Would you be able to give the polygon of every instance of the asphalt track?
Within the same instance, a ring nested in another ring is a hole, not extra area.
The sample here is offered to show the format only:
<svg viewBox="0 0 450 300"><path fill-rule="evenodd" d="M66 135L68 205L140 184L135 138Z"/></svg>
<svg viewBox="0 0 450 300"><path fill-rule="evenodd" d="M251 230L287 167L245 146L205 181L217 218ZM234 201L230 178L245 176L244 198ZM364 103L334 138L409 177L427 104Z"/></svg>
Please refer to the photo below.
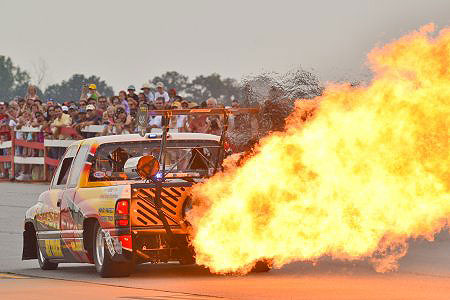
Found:
<svg viewBox="0 0 450 300"><path fill-rule="evenodd" d="M133 275L128 278L117 278L107 279L98 277L92 265L74 264L61 264L56 271L43 271L38 268L37 260L21 262L23 217L27 208L35 203L40 192L46 189L47 185L9 183L3 182L0 187L0 299L147 299L282 299L450 299L450 234L441 232L435 242L412 241L407 256L401 260L399 271L386 274L377 274L367 262L352 263L332 261L325 259L314 266L307 263L294 263L268 273L243 276L225 276L210 274L206 269L196 266L181 266L177 264L141 265Z"/></svg>

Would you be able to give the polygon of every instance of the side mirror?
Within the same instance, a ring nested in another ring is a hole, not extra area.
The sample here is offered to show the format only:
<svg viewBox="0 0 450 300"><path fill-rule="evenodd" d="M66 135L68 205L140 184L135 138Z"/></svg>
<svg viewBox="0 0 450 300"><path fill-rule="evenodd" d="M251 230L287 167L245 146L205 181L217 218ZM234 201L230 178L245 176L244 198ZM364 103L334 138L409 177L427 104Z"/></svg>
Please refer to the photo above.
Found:
<svg viewBox="0 0 450 300"><path fill-rule="evenodd" d="M128 159L125 163L124 168L124 172L127 174L128 178L132 178L136 176L136 174L144 180L148 180L155 176L159 170L160 166L158 160L152 155L148 155L144 156L134 157Z"/></svg>

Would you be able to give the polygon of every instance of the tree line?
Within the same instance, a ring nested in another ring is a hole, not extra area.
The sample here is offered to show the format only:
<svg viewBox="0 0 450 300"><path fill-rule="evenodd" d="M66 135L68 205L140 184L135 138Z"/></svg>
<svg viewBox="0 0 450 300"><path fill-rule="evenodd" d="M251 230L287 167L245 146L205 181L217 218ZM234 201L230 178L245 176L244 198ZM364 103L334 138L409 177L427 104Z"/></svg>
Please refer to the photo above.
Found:
<svg viewBox="0 0 450 300"><path fill-rule="evenodd" d="M241 97L242 90L237 80L230 78L222 78L220 74L214 73L206 76L202 75L197 76L191 80L188 76L179 73L175 71L168 71L168 72L152 78L147 81L155 86L159 82L163 82L167 88L175 88L178 94L189 100L200 101L205 100L211 96L220 100L225 104L230 104L231 100L237 98ZM69 78L58 83L52 84L43 89L37 86L39 96L43 99L52 99L60 102L79 99L83 83L95 83L99 93L106 96L111 96L118 93L105 81L98 76L93 75L89 76L82 74L74 74ZM27 87L32 81L31 75L25 70L14 64L11 58L0 55L0 101L10 100L16 97L23 97L26 93ZM139 89L140 85L135 87Z"/></svg>

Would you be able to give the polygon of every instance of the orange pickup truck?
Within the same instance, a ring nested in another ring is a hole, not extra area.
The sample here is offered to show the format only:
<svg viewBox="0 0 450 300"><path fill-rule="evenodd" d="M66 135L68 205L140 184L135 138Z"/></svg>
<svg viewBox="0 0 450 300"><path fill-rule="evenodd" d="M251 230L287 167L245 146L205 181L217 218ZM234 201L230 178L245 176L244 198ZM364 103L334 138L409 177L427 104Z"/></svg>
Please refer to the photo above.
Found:
<svg viewBox="0 0 450 300"><path fill-rule="evenodd" d="M223 154L220 144L223 137L209 134L193 133L148 133L143 136L136 134L97 137L74 142L66 151L57 168L49 188L39 196L37 203L26 212L23 237L23 259L37 259L41 268L45 270L56 269L59 263L81 262L94 263L99 274L104 277L128 276L136 263L178 261L182 263L195 263L193 248L189 247L188 234L189 225L185 220L186 213L192 206L190 198L191 186L212 175L222 162Z"/></svg>

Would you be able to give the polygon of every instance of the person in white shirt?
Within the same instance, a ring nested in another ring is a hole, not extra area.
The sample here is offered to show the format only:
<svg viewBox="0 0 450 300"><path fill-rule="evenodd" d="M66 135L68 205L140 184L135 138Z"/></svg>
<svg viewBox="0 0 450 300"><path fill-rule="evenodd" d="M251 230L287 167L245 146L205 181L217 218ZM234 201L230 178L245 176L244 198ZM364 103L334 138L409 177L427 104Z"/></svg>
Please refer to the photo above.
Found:
<svg viewBox="0 0 450 300"><path fill-rule="evenodd" d="M147 99L149 103L153 104L155 100L155 96L154 95L151 91L150 88L150 84L146 83L145 82L142 86L141 91L142 89L143 93Z"/></svg>
<svg viewBox="0 0 450 300"><path fill-rule="evenodd" d="M150 116L149 121L149 126L151 129L156 128L162 128L163 122L163 116L159 115L155 116ZM164 97L158 97L157 99L156 97L155 104L156 110L164 110L165 102Z"/></svg>
<svg viewBox="0 0 450 300"><path fill-rule="evenodd" d="M189 132L188 127L188 116L186 115L178 115L177 118L177 122L176 126L178 130L178 132ZM184 100L182 100L180 104L179 109L189 109L189 105L188 101Z"/></svg>
<svg viewBox="0 0 450 300"><path fill-rule="evenodd" d="M165 101L166 104L169 103L170 98L169 97L168 93L164 90L164 84L162 82L158 82L157 85L157 90L154 95L155 99L158 99L159 97L163 97Z"/></svg>

